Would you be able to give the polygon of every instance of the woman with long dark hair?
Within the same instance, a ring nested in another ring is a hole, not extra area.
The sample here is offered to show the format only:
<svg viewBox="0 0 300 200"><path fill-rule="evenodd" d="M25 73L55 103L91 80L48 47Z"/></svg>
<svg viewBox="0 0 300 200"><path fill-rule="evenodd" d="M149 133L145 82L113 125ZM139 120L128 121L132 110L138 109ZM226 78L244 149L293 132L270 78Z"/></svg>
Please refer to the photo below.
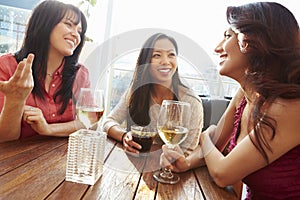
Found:
<svg viewBox="0 0 300 200"><path fill-rule="evenodd" d="M90 84L88 70L82 65L78 63L78 58L83 47L87 25L85 17L81 11L75 6L57 1L47 0L39 4L33 11L28 23L23 44L20 50L14 54L7 54L0 57L0 87L0 108L2 108L0 122L0 137L1 141L12 140L36 134L55 136L66 136L83 126L76 118L74 106L80 87L89 87Z"/></svg>
<svg viewBox="0 0 300 200"><path fill-rule="evenodd" d="M177 59L178 51L177 42L171 37L162 33L157 33L147 39L140 51L132 81L129 88L125 93L117 105L107 117L104 123L104 129L109 136L123 143L125 150L131 152L138 153L141 146L132 140L130 129L131 125L136 124L142 126L151 125L155 127L160 107L163 100L173 100L190 102L192 111L192 120L187 139L180 145L187 154L196 147L199 141L199 135L202 128L203 114L203 110L201 100L188 88L180 80L178 72ZM120 125L125 121L127 124L127 130Z"/></svg>
<svg viewBox="0 0 300 200"><path fill-rule="evenodd" d="M299 26L293 14L286 8L278 3L268 2L258 2L235 7L227 7L227 20L230 27L224 34L224 38L214 51L220 55L220 74L230 77L239 82L241 88L233 99L218 125L210 128L201 134L199 147L186 159L181 154L179 149L173 152L163 147L162 165L168 165L174 171L184 171L201 165L206 164L211 175L216 183L222 187L234 184L242 180L247 186L247 199L300 199L300 136L299 132L300 112L300 39ZM228 155L224 155L219 151L224 149L229 140ZM168 158L180 158L170 166Z"/></svg>

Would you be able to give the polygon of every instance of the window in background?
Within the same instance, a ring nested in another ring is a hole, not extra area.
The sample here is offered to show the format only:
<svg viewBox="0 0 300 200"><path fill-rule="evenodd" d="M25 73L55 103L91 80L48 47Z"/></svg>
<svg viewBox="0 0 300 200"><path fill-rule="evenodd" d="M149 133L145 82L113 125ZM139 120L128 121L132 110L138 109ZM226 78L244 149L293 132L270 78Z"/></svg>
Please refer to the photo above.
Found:
<svg viewBox="0 0 300 200"><path fill-rule="evenodd" d="M85 63L85 59L95 47L100 45L111 38L119 34L137 29L148 28L158 28L171 30L184 35L203 47L209 56L213 58L213 49L222 36L222 34L227 27L227 23L225 17L226 6L246 3L253 0L242 0L238 2L233 0L227 1L222 1L214 0L207 2L203 5L197 0L193 0L186 2L174 0L166 0L162 1L158 0L147 1L133 0L97 0L97 5L89 7L88 28L87 36L93 39L93 45L86 44L80 59ZM0 54L17 51L22 44L26 23L32 9L40 0L1 0L0 7ZM238 84L234 81L226 77L222 77L218 76L218 70L216 61L212 64L203 65L204 69L200 73L187 58L179 57L179 70L181 76L187 84L200 95L204 96L208 95L221 97L231 97L238 88ZM128 87L131 80L137 57L138 52L122 56L109 66L109 75L107 79L108 90L107 95L112 108L118 101L120 96ZM295 14L299 22L299 7L296 1L273 0L288 7ZM97 80L99 76L96 72L101 71L97 69L108 67L100 64L100 62L94 62L86 66L90 69L92 75ZM66 3L71 3L78 6L81 0L60 0ZM106 59L99 53L95 53L95 61ZM192 53L195 50L190 48ZM88 49L89 46L93 48Z"/></svg>
<svg viewBox="0 0 300 200"><path fill-rule="evenodd" d="M27 21L31 13L31 10L42 0L1 0L0 5L0 55L6 53L11 52L15 52L20 49L23 41L24 35L26 29Z"/></svg>
<svg viewBox="0 0 300 200"><path fill-rule="evenodd" d="M120 98L129 87L131 81L134 73L135 67L139 52L135 51L127 54L119 58L113 63L112 63L110 68L111 72L111 76L112 78L108 80L108 88L112 88L109 91L107 100L110 104L109 109L113 109L118 102ZM202 96L210 96L210 89L207 83L213 73L209 71L205 74L199 73L195 67L180 57L178 57L179 74L183 83L194 90L198 94ZM216 86L219 83L215 82Z"/></svg>
<svg viewBox="0 0 300 200"><path fill-rule="evenodd" d="M96 35L101 36L103 31L107 33L108 39L117 35L133 30L145 28L158 28L171 30L182 34L190 38L206 50L207 54L214 58L213 50L222 37L224 30L228 28L225 16L226 14L226 7L230 5L235 5L249 2L252 0L242 0L237 2L233 0L225 1L212 0L207 2L203 5L197 0L193 0L186 2L174 0L166 0L162 1L156 0L149 1L129 0L114 0L109 2L112 12L108 12L107 19L109 23L104 30L98 28L99 22L95 23L95 32L102 32ZM192 88L200 95L206 95L208 91L210 96L216 96L220 98L229 98L233 96L239 86L235 81L226 77L222 77L218 76L218 63L215 58L214 66L205 66L207 69L201 71L201 74L188 70L190 66L188 60L186 62L189 64L180 64L180 75L185 78ZM113 73L109 80L118 87L122 87L123 89L118 90L118 94L108 95L109 98L116 98L111 100L113 108L113 103L118 101L120 92L125 90L127 87L123 81L128 81L130 70L132 72L137 56L127 64L126 56L120 58L112 65L110 69ZM294 6L295 2L291 1L275 0L290 8L294 14L300 13L294 10L298 7ZM119 68L119 62L127 68ZM190 71L189 75L181 72ZM106 0L97 0L102 3ZM114 86L108 90L113 91Z"/></svg>
<svg viewBox="0 0 300 200"><path fill-rule="evenodd" d="M31 11L29 10L13 7L8 6L0 5L0 54L11 52L15 52L16 51L21 47L26 27L26 23Z"/></svg>
<svg viewBox="0 0 300 200"><path fill-rule="evenodd" d="M115 0L109 3L113 10L107 15L107 21L110 22L104 31L108 33L109 37L108 39L135 30L139 30L147 28L152 29L166 29L183 35L193 41L204 49L209 57L213 57L213 47L218 40L218 36L222 37L223 31L225 30L222 26L222 19L227 29L225 17L219 14L218 10L225 10L225 4L219 3L211 3L204 7L199 6L198 0L193 0L186 3L171 0L161 1L155 0L151 1L125 0L127 1ZM238 85L230 79L225 81L218 74L217 64L208 60L210 59L203 58L209 62L201 62L201 66L193 66L194 63L187 57L179 57L179 71L184 83L194 90L198 95L205 96L211 96L223 98L225 96L231 97ZM128 87L131 80L138 53L136 51L135 56L124 55L115 60L115 62L109 66L110 74L108 81L108 87L107 100L110 104L107 108L107 112L114 107L119 100L121 96ZM198 50L188 46L185 52L196 53ZM119 42L112 46L111 52L118 51ZM182 47L187 44L181 43L179 46L179 52L182 53ZM219 17L221 26L216 26L217 23L214 23ZM167 7L172 12L165 12ZM214 17L209 20L205 20L210 16ZM201 59L201 54L199 54L197 59ZM176 35L171 34L177 41ZM143 42L140 42L139 48ZM106 66L97 66L101 68Z"/></svg>

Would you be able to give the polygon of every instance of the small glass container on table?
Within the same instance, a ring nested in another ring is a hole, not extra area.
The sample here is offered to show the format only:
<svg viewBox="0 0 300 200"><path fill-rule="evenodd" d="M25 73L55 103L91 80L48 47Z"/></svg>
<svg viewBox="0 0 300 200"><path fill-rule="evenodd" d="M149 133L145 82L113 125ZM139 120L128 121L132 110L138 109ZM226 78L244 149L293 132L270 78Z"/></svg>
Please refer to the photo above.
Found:
<svg viewBox="0 0 300 200"><path fill-rule="evenodd" d="M85 184L94 185L95 183L103 173L104 155L106 139L106 133L98 131L91 130L85 129L81 129L69 135L66 173L66 181L76 182Z"/></svg>

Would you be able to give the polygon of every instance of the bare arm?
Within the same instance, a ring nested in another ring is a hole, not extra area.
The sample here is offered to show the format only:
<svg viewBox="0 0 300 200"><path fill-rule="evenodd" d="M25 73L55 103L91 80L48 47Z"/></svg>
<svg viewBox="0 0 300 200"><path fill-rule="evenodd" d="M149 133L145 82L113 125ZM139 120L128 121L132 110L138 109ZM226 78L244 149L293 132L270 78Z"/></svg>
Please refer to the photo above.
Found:
<svg viewBox="0 0 300 200"><path fill-rule="evenodd" d="M85 126L78 120L77 119L69 122L48 124L42 113L41 109L40 109L36 107L29 106L25 106L24 108L23 119L25 122L29 124L34 131L41 135L52 136L59 136L64 137L62 136L67 136L73 132L80 129L85 129Z"/></svg>
<svg viewBox="0 0 300 200"><path fill-rule="evenodd" d="M73 121L62 123L58 123L50 124L49 126L50 132L49 136L57 136L62 137L67 136L76 131L80 129L85 129L85 127L79 120L75 120Z"/></svg>
<svg viewBox="0 0 300 200"><path fill-rule="evenodd" d="M34 85L31 68L34 57L34 54L29 54L28 57L19 63L15 72L11 78L7 81L0 81L0 90L5 96L3 107L0 116L0 142L6 141L19 139L20 135L22 115L26 100L32 90Z"/></svg>
<svg viewBox="0 0 300 200"><path fill-rule="evenodd" d="M241 180L248 175L258 170L267 165L267 164L262 155L256 148L250 139L250 136L255 139L253 132L250 132L247 136L243 138L231 152L225 157L221 153L221 152L212 145L209 148L210 138L204 134L200 138L202 150L205 156L205 161L208 167L210 173L216 183L222 187L233 184ZM271 163L295 147L300 144L300 138L298 128L300 117L298 113L300 112L300 100L277 100L268 110L268 115L276 120L276 136L271 140L271 133L270 129L264 129L264 133L272 151L266 150L270 163Z"/></svg>
<svg viewBox="0 0 300 200"><path fill-rule="evenodd" d="M213 142L216 146L216 148L222 151L228 142L231 136L233 128L234 115L236 111L236 108L239 104L243 95L243 91L239 90L235 96L231 101L228 107L221 118L216 127L214 124L204 131L204 132L212 138ZM204 160L202 151L199 145L197 147L188 157L184 158L184 155L177 149L171 150L163 148L163 153L161 157L161 165L165 166L169 166L170 168L176 172L182 172L198 167L205 165L205 161Z"/></svg>
<svg viewBox="0 0 300 200"><path fill-rule="evenodd" d="M161 165L164 166L168 166L172 171L179 172L184 172L197 167L204 166L205 164L204 156L200 145L197 146L197 147L190 155L185 158L182 150L178 147L174 149L170 149L163 146L163 153L161 157ZM218 143L216 142L218 141L223 146L220 147L217 146L218 149L225 146L222 144L226 144L226 142L220 142L220 136L218 132L217 131L217 126L213 125L212 125L201 134L205 134L209 136L213 140L212 144Z"/></svg>

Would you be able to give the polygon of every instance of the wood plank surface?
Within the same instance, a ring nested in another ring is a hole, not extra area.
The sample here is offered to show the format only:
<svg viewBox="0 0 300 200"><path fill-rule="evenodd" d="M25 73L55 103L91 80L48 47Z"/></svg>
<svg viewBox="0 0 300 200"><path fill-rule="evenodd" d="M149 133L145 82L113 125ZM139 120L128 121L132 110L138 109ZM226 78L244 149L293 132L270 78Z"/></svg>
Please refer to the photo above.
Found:
<svg viewBox="0 0 300 200"><path fill-rule="evenodd" d="M195 177L192 171L189 171L184 173L178 174L176 174L180 176L180 181L176 184L172 185L166 184L160 184L159 182L157 194L156 200L170 200L174 198L174 196L178 199L193 200L197 199L198 200L203 200L204 198L202 197L201 190Z"/></svg>
<svg viewBox="0 0 300 200"><path fill-rule="evenodd" d="M1 145L0 158L0 176L20 166L37 158L42 155L47 153L52 150L62 145L68 144L67 143L67 138L57 138L51 137L53 138L45 137L40 137L38 139L34 137L28 140L20 140L13 142L8 142L11 144L15 144L13 145Z"/></svg>
<svg viewBox="0 0 300 200"><path fill-rule="evenodd" d="M65 177L66 155L67 153L66 148L67 144L66 144L55 149L55 151L50 151L47 153L42 155L36 159L19 167L13 171L7 173L1 176L0 181L0 199L5 196L5 199L44 199L63 181Z"/></svg>
<svg viewBox="0 0 300 200"><path fill-rule="evenodd" d="M153 145L151 149L151 151L146 154L144 154L144 158L146 159L145 165L143 171L142 177L141 177L139 185L137 189L136 194L134 199L138 200L151 199L155 199L156 193L156 191L158 184L153 178L153 172L154 172L160 169L159 161L161 153L162 152L160 146L154 145Z"/></svg>
<svg viewBox="0 0 300 200"><path fill-rule="evenodd" d="M104 171L100 181L97 182L93 187L89 188L86 195L83 199L105 199L103 200L112 199L116 199L124 200L124 198L129 199L133 199L137 186L138 186L142 171L144 167L145 161L145 157L136 157L126 154L122 148L122 147L119 143L113 150L108 158L105 163L104 167Z"/></svg>
<svg viewBox="0 0 300 200"><path fill-rule="evenodd" d="M238 198L234 191L232 189L228 188L221 188L216 185L213 180L210 176L206 167L199 167L201 168L194 169L194 171L201 187L202 191L204 194L207 200L214 200L218 199L223 200L237 200Z"/></svg>
<svg viewBox="0 0 300 200"><path fill-rule="evenodd" d="M238 199L233 190L219 188L213 181L210 176L206 167L202 167L179 174L181 181L174 185L162 184L155 181L152 176L154 172L160 169L159 163L161 152L160 146L154 145L149 153L138 156L129 154L124 151L121 144L109 138L107 140L105 147L105 156L103 174L93 186L65 181L68 144L68 138L34 136L29 138L0 144L0 199L12 199L17 200L22 199L70 199L75 200L106 199L118 199L122 200L131 199L141 200L148 199L154 200L183 199L215 200L224 199L228 199L233 200Z"/></svg>
<svg viewBox="0 0 300 200"><path fill-rule="evenodd" d="M68 199L77 200L82 199L88 190L88 189L92 187L89 185L79 183L75 183L66 181L64 181L46 198L49 199L54 199L52 200L59 199ZM115 147L116 143L115 141L111 140L108 139L105 144L104 161L107 159L111 152L114 147ZM98 181L98 182L101 181L102 177L100 177Z"/></svg>

